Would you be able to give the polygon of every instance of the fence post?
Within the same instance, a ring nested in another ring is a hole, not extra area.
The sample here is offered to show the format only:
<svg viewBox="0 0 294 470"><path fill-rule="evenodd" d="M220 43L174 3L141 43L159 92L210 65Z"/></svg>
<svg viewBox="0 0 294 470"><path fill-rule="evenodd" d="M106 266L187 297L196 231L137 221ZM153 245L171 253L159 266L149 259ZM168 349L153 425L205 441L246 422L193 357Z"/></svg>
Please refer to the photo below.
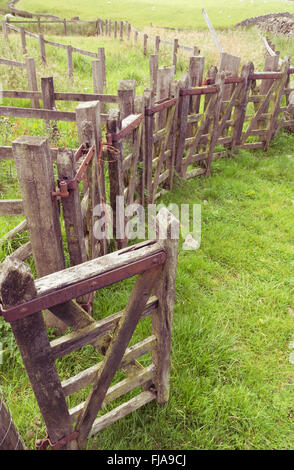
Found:
<svg viewBox="0 0 294 470"><path fill-rule="evenodd" d="M4 396L0 388L0 450L24 450L24 446L20 436L14 425L12 418L11 413L9 409L5 404L4 400Z"/></svg>
<svg viewBox="0 0 294 470"><path fill-rule="evenodd" d="M131 30L131 26L128 22L127 24L127 28L128 40L130 40Z"/></svg>
<svg viewBox="0 0 294 470"><path fill-rule="evenodd" d="M39 36L40 52L41 58L43 65L46 65L46 54L44 38L43 34L40 34Z"/></svg>
<svg viewBox="0 0 294 470"><path fill-rule="evenodd" d="M38 22L38 33L41 34L42 33L41 29L41 25L40 18L39 16L37 20Z"/></svg>
<svg viewBox="0 0 294 470"><path fill-rule="evenodd" d="M21 136L13 142L12 146L14 155L23 202L24 210L28 226L37 275L41 277L54 272L64 269L65 263L63 250L61 229L60 225L58 203L56 198L52 198L52 191L55 187L53 169L49 144L49 140L43 137L31 136ZM45 314L47 326L52 328L56 328L64 332L66 325L49 312Z"/></svg>
<svg viewBox="0 0 294 470"><path fill-rule="evenodd" d="M121 119L123 119L131 114L134 114L134 102L136 94L136 80L121 80L119 85L118 92L119 105L119 109L121 113Z"/></svg>
<svg viewBox="0 0 294 470"><path fill-rule="evenodd" d="M200 51L201 52L198 46L194 46L193 49L193 56L197 56L200 55Z"/></svg>
<svg viewBox="0 0 294 470"><path fill-rule="evenodd" d="M157 84L158 64L158 56L155 54L151 54L149 57L149 63L150 83L150 89L151 87L153 97L155 97L157 89Z"/></svg>
<svg viewBox="0 0 294 470"><path fill-rule="evenodd" d="M67 45L66 51L67 57L67 70L68 76L69 78L73 78L73 66L72 51L72 47L71 45Z"/></svg>
<svg viewBox="0 0 294 470"><path fill-rule="evenodd" d="M147 204L151 202L152 196L152 174L153 152L153 145L154 123L154 114L147 114L146 111L151 108L154 100L152 90L147 88L144 92L144 104L145 112L144 110L145 118L144 122L145 126L144 133L145 157L145 185L147 194L146 199Z"/></svg>
<svg viewBox="0 0 294 470"><path fill-rule="evenodd" d="M42 77L41 80L42 97L43 103L43 108L51 110L55 108L54 86L54 84L53 77Z"/></svg>
<svg viewBox="0 0 294 470"><path fill-rule="evenodd" d="M105 23L105 35L108 36L108 21L106 18Z"/></svg>
<svg viewBox="0 0 294 470"><path fill-rule="evenodd" d="M240 102L235 106L234 120L233 133L233 137L231 145L232 152L235 148L235 147L241 144L241 140L244 122L245 120L246 112L251 84L251 80L249 80L249 75L254 73L254 66L252 62L250 62L242 67L241 75L244 79L243 89L241 93L238 101Z"/></svg>
<svg viewBox="0 0 294 470"><path fill-rule="evenodd" d="M137 46L138 40L138 32L136 29L134 32L134 46Z"/></svg>
<svg viewBox="0 0 294 470"><path fill-rule="evenodd" d="M67 21L65 18L63 22L64 22L64 35L67 36Z"/></svg>
<svg viewBox="0 0 294 470"><path fill-rule="evenodd" d="M30 91L38 91L37 80L36 70L35 63L33 58L27 58L26 61L26 65L28 81L28 86ZM34 98L31 99L31 104L33 108L40 108L39 101L38 99Z"/></svg>
<svg viewBox="0 0 294 470"><path fill-rule="evenodd" d="M172 58L172 64L174 67L176 73L177 63L177 55L179 46L178 39L174 39L173 45Z"/></svg>
<svg viewBox="0 0 294 470"><path fill-rule="evenodd" d="M148 35L146 34L144 34L143 39L143 53L145 57L147 54L147 47Z"/></svg>
<svg viewBox="0 0 294 470"><path fill-rule="evenodd" d="M6 23L6 21L4 20L1 21L2 27L4 38L7 42L8 39L8 29Z"/></svg>
<svg viewBox="0 0 294 470"><path fill-rule="evenodd" d="M93 87L94 93L99 94L103 94L104 88L104 84L103 69L102 65L101 60L95 60L93 61L92 62L92 69L93 83Z"/></svg>
<svg viewBox="0 0 294 470"><path fill-rule="evenodd" d="M26 318L20 319L11 323L11 327L17 343L27 373L45 423L49 438L52 443L55 443L73 432L73 428L65 398L54 360L53 361L50 343L41 311ZM0 289L0 295L5 309L12 307L20 303L34 299L38 295L34 282L33 276L29 268L26 264L14 259L7 257L2 266ZM78 449L76 441L70 443L65 445L62 449Z"/></svg>
<svg viewBox="0 0 294 470"><path fill-rule="evenodd" d="M105 87L107 83L106 80L106 64L105 55L105 51L104 47L99 47L98 50L98 59L100 60L102 69L104 85Z"/></svg>
<svg viewBox="0 0 294 470"><path fill-rule="evenodd" d="M122 141L113 142L114 147L118 153L111 152L109 149L107 153L108 161L108 168L110 192L110 204L112 209L113 223L113 236L118 250L125 246L125 234L124 228L125 224L124 215L119 212L117 205L117 196L124 197L124 181L123 168L122 145ZM121 128L120 112L114 108L109 111L107 122L107 133L116 134L120 132Z"/></svg>
<svg viewBox="0 0 294 470"><path fill-rule="evenodd" d="M23 53L23 55L27 54L26 41L26 39L25 30L23 26L20 26L20 31L21 41Z"/></svg>
<svg viewBox="0 0 294 470"><path fill-rule="evenodd" d="M205 57L201 56L191 56L190 59L189 68L190 86L193 87L201 86L203 79L205 61ZM189 107L189 114L198 114L199 112L201 96L194 96L196 97L191 97ZM193 126L188 124L188 131L186 137L193 136Z"/></svg>
<svg viewBox="0 0 294 470"><path fill-rule="evenodd" d="M120 21L120 40L123 41L123 23L124 22Z"/></svg>
<svg viewBox="0 0 294 470"><path fill-rule="evenodd" d="M118 28L118 23L116 20L114 23L114 38L117 38Z"/></svg>
<svg viewBox="0 0 294 470"><path fill-rule="evenodd" d="M187 128L188 124L187 121L189 110L190 97L187 95L185 96L180 96L179 102L178 113L178 124L179 122L177 145L176 162L175 164L178 175L182 176L182 161L184 153L185 147L185 141L187 133ZM188 89L190 86L190 78L188 74L181 77L180 86L182 90Z"/></svg>
<svg viewBox="0 0 294 470"><path fill-rule="evenodd" d="M111 38L112 27L112 23L110 19L109 20L108 24L109 24L108 30L108 34Z"/></svg>
<svg viewBox="0 0 294 470"><path fill-rule="evenodd" d="M155 54L157 55L159 54L160 40L160 36L156 36L155 39Z"/></svg>
<svg viewBox="0 0 294 470"><path fill-rule="evenodd" d="M104 168L102 159L97 160L100 156L101 134L100 101L80 103L76 109L76 115L78 131L79 144L86 147L95 146L95 152L93 158L86 171L88 199L87 210L85 219L88 239L88 245L89 259L93 259L107 253L107 243L106 239L100 240L95 239L94 232L94 208L106 200L105 191Z"/></svg>
<svg viewBox="0 0 294 470"><path fill-rule="evenodd" d="M159 278L155 285L155 294L158 298L158 309L152 316L152 334L156 336L157 342L157 347L152 350L152 361L155 365L156 369L156 374L154 382L155 388L157 392L157 403L164 404L169 400L170 362L172 332L173 316L177 270L179 227L179 221L165 208L161 208L156 219L158 241L168 256L162 270Z"/></svg>

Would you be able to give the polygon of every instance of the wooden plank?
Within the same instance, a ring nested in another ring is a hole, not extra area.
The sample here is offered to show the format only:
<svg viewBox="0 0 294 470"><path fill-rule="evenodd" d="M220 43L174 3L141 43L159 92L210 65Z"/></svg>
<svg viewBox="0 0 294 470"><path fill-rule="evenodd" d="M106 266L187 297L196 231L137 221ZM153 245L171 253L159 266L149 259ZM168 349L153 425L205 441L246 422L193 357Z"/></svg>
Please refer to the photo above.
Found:
<svg viewBox="0 0 294 470"><path fill-rule="evenodd" d="M54 186L54 177L49 144L49 140L40 137L32 136L22 136L15 140L12 145L23 202L23 206L28 225L37 274L40 277L64 269L65 265L62 242L62 238L57 200L52 197L51 193ZM46 320L48 327L57 328L61 331L65 330L66 326L51 314L49 312L46 316Z"/></svg>
<svg viewBox="0 0 294 470"><path fill-rule="evenodd" d="M103 362L97 364L62 382L63 391L66 396L70 395L78 391L87 386L92 384L97 374L98 370L101 366ZM120 369L125 367L133 361L137 359L146 354L150 353L156 344L156 337L153 335L130 347L127 349L123 357L119 367Z"/></svg>
<svg viewBox="0 0 294 470"><path fill-rule="evenodd" d="M32 249L31 242L27 242L14 251L11 255L9 255L10 257L19 259L21 261L25 261L28 257L32 255Z"/></svg>
<svg viewBox="0 0 294 470"><path fill-rule="evenodd" d="M87 326L67 335L65 335L55 340L51 341L51 349L54 359L64 356L88 344L90 344L113 332L124 315L126 310L123 310L96 322L93 322ZM154 313L158 307L158 303L157 299L153 297L149 302L147 302L145 307L141 314L141 318L144 318Z"/></svg>
<svg viewBox="0 0 294 470"><path fill-rule="evenodd" d="M121 405L110 412L96 419L93 424L92 428L88 436L91 437L112 424L120 419L124 417L148 403L155 399L157 397L151 392L145 391L140 394L134 398Z"/></svg>
<svg viewBox="0 0 294 470"><path fill-rule="evenodd" d="M0 65L5 65L9 66L22 68L26 68L26 63L19 62L3 58L0 58Z"/></svg>
<svg viewBox="0 0 294 470"><path fill-rule="evenodd" d="M10 117L26 118L37 119L50 120L72 122L76 122L76 114L73 112L65 112L50 110L45 110L41 109L14 107L0 106L0 115Z"/></svg>
<svg viewBox="0 0 294 470"><path fill-rule="evenodd" d="M17 216L23 216L24 214L23 201L19 199L11 200L2 200L4 199L0 200L0 217Z"/></svg>
<svg viewBox="0 0 294 470"><path fill-rule="evenodd" d="M159 274L159 269L155 268L147 271L137 279L135 286L130 297L123 316L113 338L111 345L106 353L103 366L98 373L91 392L84 408L78 419L76 430L80 432L78 440L80 446L82 448L90 432L95 419L101 407L106 394L115 373L118 368L126 349L144 309Z"/></svg>
<svg viewBox="0 0 294 470"><path fill-rule="evenodd" d="M26 61L28 85L30 91L38 91L37 78L35 63L34 59L32 58L27 58ZM31 104L32 108L35 108L39 109L40 107L38 99L34 98L31 99Z"/></svg>
<svg viewBox="0 0 294 470"><path fill-rule="evenodd" d="M145 368L140 371L135 375L129 377L121 381L109 388L107 392L104 400L101 407L102 409L108 404L126 394L132 390L136 388L152 382L155 376L155 367L152 363L151 365ZM77 420L85 405L85 402L83 402L78 405L70 410L69 410L73 423Z"/></svg>
<svg viewBox="0 0 294 470"><path fill-rule="evenodd" d="M8 90L4 90L2 93L3 98L12 98L20 99L18 98L25 99L31 99L33 98L42 99L42 94L41 92L31 91L20 91Z"/></svg>

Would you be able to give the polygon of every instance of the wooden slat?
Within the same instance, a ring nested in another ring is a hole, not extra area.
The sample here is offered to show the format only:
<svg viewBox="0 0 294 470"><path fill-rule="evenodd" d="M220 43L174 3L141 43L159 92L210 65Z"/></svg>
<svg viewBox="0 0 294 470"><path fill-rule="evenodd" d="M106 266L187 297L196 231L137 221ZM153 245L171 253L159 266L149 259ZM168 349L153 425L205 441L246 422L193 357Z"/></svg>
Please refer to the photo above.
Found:
<svg viewBox="0 0 294 470"><path fill-rule="evenodd" d="M116 313L94 323L76 332L65 335L55 340L50 343L52 354L54 359L61 357L97 340L112 332L117 326L123 316L125 311L123 311ZM157 309L158 301L153 299L148 302L142 313L141 318L143 318L153 313Z"/></svg>
<svg viewBox="0 0 294 470"><path fill-rule="evenodd" d="M153 364L141 370L138 374L129 377L121 381L115 385L109 388L107 392L104 400L101 407L102 409L109 403L119 398L132 390L149 382L154 379L155 373L155 367ZM75 407L69 410L69 412L73 422L75 422L78 418L85 405L85 401Z"/></svg>
<svg viewBox="0 0 294 470"><path fill-rule="evenodd" d="M255 149L262 148L264 147L264 143L262 142L257 142L253 143L246 143L241 145L240 148L245 149Z"/></svg>
<svg viewBox="0 0 294 470"><path fill-rule="evenodd" d="M0 65L13 66L13 67L26 68L26 63L18 62L16 61L3 58L0 58Z"/></svg>
<svg viewBox="0 0 294 470"><path fill-rule="evenodd" d="M126 416L136 410L140 408L144 405L150 402L156 398L156 395L151 392L145 391L147 392L143 392L134 398L128 401L122 405L116 408L110 412L96 419L93 424L92 428L90 432L89 437L91 437L112 424L122 418Z"/></svg>
<svg viewBox="0 0 294 470"><path fill-rule="evenodd" d="M5 90L1 93L3 93L3 98L19 99L31 99L33 98L38 99L42 99L42 94L41 92L33 91L21 91L9 90Z"/></svg>
<svg viewBox="0 0 294 470"><path fill-rule="evenodd" d="M102 362L101 362L83 371L75 376L68 379L62 382L63 391L66 396L70 395L93 383L94 380L98 371L101 366ZM119 367L121 369L127 366L131 362L152 351L156 344L156 337L153 335L149 337L129 348L126 351Z"/></svg>
<svg viewBox="0 0 294 470"><path fill-rule="evenodd" d="M0 115L4 116L13 117L17 117L37 119L74 122L76 121L76 114L73 112L68 112L49 110L45 110L32 108L10 107L4 106L0 106Z"/></svg>
<svg viewBox="0 0 294 470"><path fill-rule="evenodd" d="M14 199L16 200L0 200L0 217L17 216L23 216L24 214L23 205L23 201L19 199Z"/></svg>
<svg viewBox="0 0 294 470"><path fill-rule="evenodd" d="M117 103L118 101L118 97L117 95L105 94L97 94L75 93L63 93L56 92L54 95L55 100L60 101L74 101L78 102L93 101L100 101L106 103Z"/></svg>

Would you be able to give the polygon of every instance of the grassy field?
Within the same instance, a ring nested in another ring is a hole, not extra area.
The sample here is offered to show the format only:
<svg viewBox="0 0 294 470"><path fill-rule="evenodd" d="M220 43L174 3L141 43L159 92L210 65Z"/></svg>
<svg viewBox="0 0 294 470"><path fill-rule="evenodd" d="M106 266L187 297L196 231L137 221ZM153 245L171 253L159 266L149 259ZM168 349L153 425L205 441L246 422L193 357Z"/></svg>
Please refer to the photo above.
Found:
<svg viewBox="0 0 294 470"><path fill-rule="evenodd" d="M238 22L249 17L273 12L294 11L293 3L289 0L229 0L222 2L215 0L208 0L204 2L199 0L184 0L180 2L176 0L126 0L122 2L118 0L91 0L84 2L73 0L67 4L63 4L56 0L51 0L45 4L42 0L21 0L18 4L20 8L35 12L52 13L58 16L70 18L76 16L85 19L98 17L103 18L110 18L114 20L125 20L138 27L148 26L151 22L155 25L193 29L206 28L201 12L204 6L216 28L232 27Z"/></svg>
<svg viewBox="0 0 294 470"><path fill-rule="evenodd" d="M184 181L176 179L174 190L160 201L166 203L200 203L202 208L202 242L199 250L191 252L183 251L180 245L171 363L171 399L164 407L152 403L117 423L88 442L88 449L294 449L293 429L294 409L293 400L294 368L289 359L294 339L294 278L293 274L294 244L293 216L294 212L294 135L281 132L272 143L267 153L238 151L231 158L214 161L211 177ZM28 447L33 449L35 440L45 435L44 426L9 327L0 318L0 337L5 349L4 363L0 368L0 383L12 411L14 419ZM108 38L78 37L56 38L51 39L94 51L101 45L106 49L108 93L116 93L120 79L134 78L137 82L139 95L149 84L148 59L143 57L142 51ZM175 13L176 3L170 2L167 14L157 5L153 12L159 19L151 19L143 8L130 9L131 2L104 4L107 13L98 8L99 2L82 4L77 12L77 0L64 9L54 0L50 0L47 11L69 17L77 14L82 17L111 16L110 9L113 5L120 20L122 15L135 25L145 27L149 23L187 27L187 17L193 28L201 18L200 9L194 6L186 16ZM63 51L47 47L48 68L41 66L37 41L28 39L29 54L36 59L39 81L42 76L54 75L56 91L92 91L91 60L74 55L75 76L73 81L66 79L65 55ZM251 30L232 37L232 32L224 32L220 37L235 54L239 48L243 63L253 57L258 70L263 66L263 53L257 31ZM95 316L100 318L122 309L125 305L133 281L121 283L120 289L106 288L95 299ZM42 121L0 118L0 145L9 145L20 134L46 134ZM291 10L291 2L254 2L251 10L245 2L227 2L220 8L229 10L234 23L243 18L271 11ZM62 380L94 364L99 358L90 346L56 363ZM20 196L14 163L2 162L0 166L0 197L11 198ZM20 69L0 68L0 75L4 89L25 89L27 84ZM217 62L218 57L205 35L183 36L181 43L199 44L207 60L206 67ZM76 125L58 124L59 133L50 144L58 146L77 146ZM0 35L1 56L22 60L19 38L11 36L9 44L4 44ZM0 247L0 262L18 246L28 239L26 233L12 243L2 243ZM275 40L282 54L294 55L292 41L278 36ZM1 218L0 223L0 238L21 219ZM208 0L205 5L212 19L222 27L230 24L229 19L216 15L214 20L210 8L217 3ZM38 1L21 0L20 7L43 11L45 7ZM136 330L135 339L139 339L151 329L148 319ZM69 403L72 407L86 398L87 389L71 397ZM177 77L187 70L187 57L183 56L180 61ZM162 51L159 65L170 63L170 53ZM29 105L28 101L13 101L14 105ZM59 109L74 109L74 104L59 106ZM180 4L181 10L193 4L187 1ZM231 7L238 4L238 15ZM122 378L118 373L114 381ZM166 0L159 3L166 7Z"/></svg>

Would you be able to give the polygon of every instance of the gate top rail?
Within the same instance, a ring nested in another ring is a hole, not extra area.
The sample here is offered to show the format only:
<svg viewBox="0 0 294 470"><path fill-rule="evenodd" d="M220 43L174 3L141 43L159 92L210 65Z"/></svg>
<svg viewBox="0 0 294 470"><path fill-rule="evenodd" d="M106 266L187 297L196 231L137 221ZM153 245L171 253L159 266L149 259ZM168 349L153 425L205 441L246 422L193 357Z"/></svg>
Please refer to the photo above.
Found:
<svg viewBox="0 0 294 470"><path fill-rule="evenodd" d="M36 280L35 283L38 293L38 297L26 302L3 311L0 305L0 314L4 316L5 321L10 322L23 318L43 310L65 302L142 273L155 267L164 264L166 259L166 253L158 242L143 242L141 247L136 246L135 251L131 248L123 249L105 256L101 259L95 259L44 277Z"/></svg>

